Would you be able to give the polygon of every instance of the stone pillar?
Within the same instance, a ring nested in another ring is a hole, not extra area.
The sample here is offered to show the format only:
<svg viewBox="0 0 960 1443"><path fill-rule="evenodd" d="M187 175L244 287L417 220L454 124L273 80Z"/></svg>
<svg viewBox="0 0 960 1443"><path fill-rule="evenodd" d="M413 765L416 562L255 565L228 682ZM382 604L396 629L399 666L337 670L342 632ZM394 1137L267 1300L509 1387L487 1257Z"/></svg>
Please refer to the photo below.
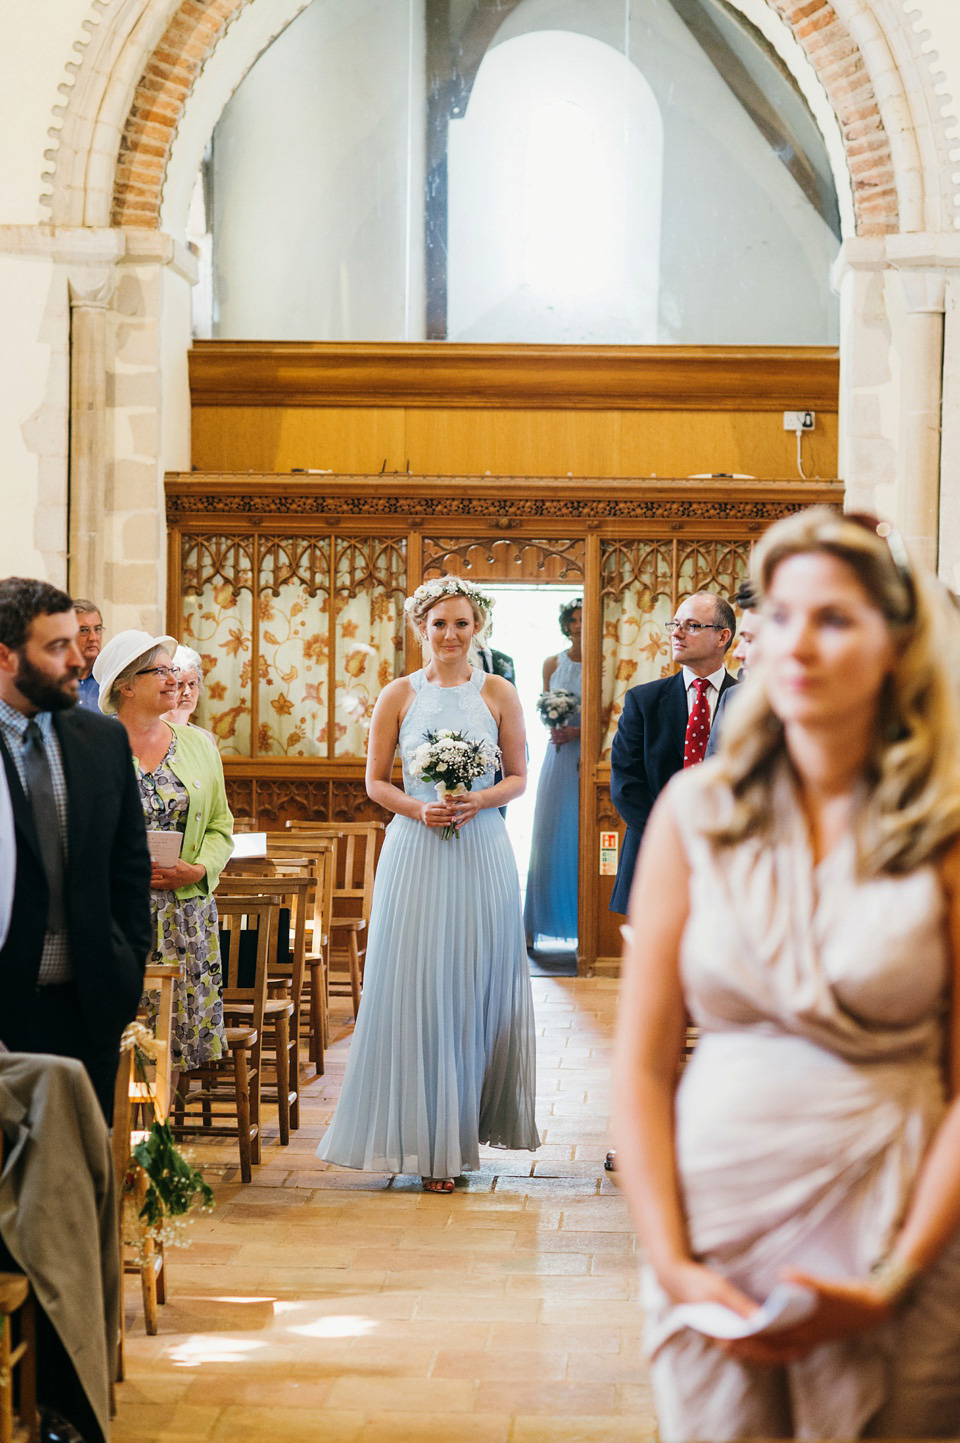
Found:
<svg viewBox="0 0 960 1443"><path fill-rule="evenodd" d="M894 388L892 340L887 288L889 274L884 237L852 237L843 243L831 280L840 298L840 368L838 472L846 487L846 508L893 517L896 501L897 411L890 398Z"/></svg>
<svg viewBox="0 0 960 1443"><path fill-rule="evenodd" d="M115 349L108 389L111 433L111 464L107 478L107 507L104 523L107 549L106 578L113 630L128 626L161 632L166 623L166 534L164 508L164 472L169 469L190 469L190 406L186 359L191 339L190 292L196 277L196 264L188 250L158 231L126 230L125 251L117 266L117 291L114 305Z"/></svg>
<svg viewBox="0 0 960 1443"><path fill-rule="evenodd" d="M937 570L939 542L941 413L943 372L943 315L945 299L945 279L942 272L910 269L901 273L906 308L900 352L901 412L896 521L903 537L916 556L932 570Z"/></svg>
<svg viewBox="0 0 960 1443"><path fill-rule="evenodd" d="M944 323L942 421L941 428L939 533L939 574L954 591L960 591L960 275L949 275L946 284Z"/></svg>
<svg viewBox="0 0 960 1443"><path fill-rule="evenodd" d="M115 286L115 273L112 267L69 273L69 298L70 444L68 478L68 545L67 586L72 595L88 597L103 605L105 576L103 530L105 479L109 462L107 428L107 379L110 366L111 308Z"/></svg>
<svg viewBox="0 0 960 1443"><path fill-rule="evenodd" d="M918 233L846 240L833 276L841 297L840 474L847 484L846 508L869 510L895 522L918 558L935 570L940 560L942 534L950 546L960 512L960 495L954 501L952 473L942 476L941 422L944 403L944 318L948 291L960 283L960 236ZM960 449L960 414L955 417L949 402L951 456ZM960 381L960 337L951 332L954 373Z"/></svg>
<svg viewBox="0 0 960 1443"><path fill-rule="evenodd" d="M921 560L935 570L940 562L941 470L941 431L944 396L944 319L948 280L960 275L960 238L955 234L890 235L885 243L889 262L899 275L904 311L899 349L900 399L900 435L896 519L905 539Z"/></svg>

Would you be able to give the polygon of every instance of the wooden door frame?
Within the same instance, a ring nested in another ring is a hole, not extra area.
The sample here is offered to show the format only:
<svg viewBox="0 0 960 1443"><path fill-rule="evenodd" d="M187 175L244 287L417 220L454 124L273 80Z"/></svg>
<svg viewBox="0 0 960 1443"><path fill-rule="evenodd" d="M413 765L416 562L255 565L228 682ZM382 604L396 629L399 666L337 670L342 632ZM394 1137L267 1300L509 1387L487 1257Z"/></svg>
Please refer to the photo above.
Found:
<svg viewBox="0 0 960 1443"><path fill-rule="evenodd" d="M171 473L166 477L168 627L176 635L182 624L182 548L185 535L327 535L404 536L406 543L408 592L420 583L426 571L446 563L480 581L504 581L491 557L507 550L523 565L549 573L554 547L565 548L558 575L541 574L541 579L583 586L584 640L580 818L580 950L577 970L586 975L597 967L601 896L599 871L595 862L601 821L611 818L608 764L602 763L602 545L605 540L677 539L753 540L774 520L813 504L842 505L843 487L839 481L746 481L722 478L708 480L378 475ZM334 815L337 787L342 807L362 795L362 758L225 758L225 773L235 783L290 789L308 784ZM537 580L535 575L515 575L514 580ZM456 543L453 556L445 542Z"/></svg>

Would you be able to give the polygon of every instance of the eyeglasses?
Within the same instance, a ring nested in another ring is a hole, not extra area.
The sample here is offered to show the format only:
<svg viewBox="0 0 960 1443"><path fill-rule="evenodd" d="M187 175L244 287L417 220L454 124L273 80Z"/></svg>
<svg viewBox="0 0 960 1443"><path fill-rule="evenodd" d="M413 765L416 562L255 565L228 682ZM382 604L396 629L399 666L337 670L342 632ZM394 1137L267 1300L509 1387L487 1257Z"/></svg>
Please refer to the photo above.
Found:
<svg viewBox="0 0 960 1443"><path fill-rule="evenodd" d="M92 635L101 636L103 632L103 625L91 626L84 625L78 628L78 635L81 637L88 637Z"/></svg>
<svg viewBox="0 0 960 1443"><path fill-rule="evenodd" d="M717 624L708 624L675 619L666 623L666 630L670 633L689 632L694 635L706 629L727 629Z"/></svg>
<svg viewBox="0 0 960 1443"><path fill-rule="evenodd" d="M146 668L141 670L135 674L139 676L154 674L158 676L161 680L165 680L170 677L175 679L179 679L180 673L178 668L171 666L165 666L161 665Z"/></svg>
<svg viewBox="0 0 960 1443"><path fill-rule="evenodd" d="M139 779L141 788L145 795L145 800L154 813L161 814L165 812L166 808L163 798L159 795L155 778L151 773L140 773Z"/></svg>

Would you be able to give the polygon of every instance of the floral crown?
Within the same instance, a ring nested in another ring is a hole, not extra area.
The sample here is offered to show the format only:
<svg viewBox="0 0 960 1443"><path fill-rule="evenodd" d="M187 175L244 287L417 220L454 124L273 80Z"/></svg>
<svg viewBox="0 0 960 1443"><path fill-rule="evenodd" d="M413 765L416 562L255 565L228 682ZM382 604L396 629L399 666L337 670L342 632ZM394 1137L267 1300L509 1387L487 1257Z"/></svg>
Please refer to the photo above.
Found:
<svg viewBox="0 0 960 1443"><path fill-rule="evenodd" d="M463 596L477 606L483 616L483 624L477 639L482 641L490 628L495 598L470 581L460 576L446 575L424 582L403 604L408 620L412 620L414 613L425 607L429 608L445 598Z"/></svg>

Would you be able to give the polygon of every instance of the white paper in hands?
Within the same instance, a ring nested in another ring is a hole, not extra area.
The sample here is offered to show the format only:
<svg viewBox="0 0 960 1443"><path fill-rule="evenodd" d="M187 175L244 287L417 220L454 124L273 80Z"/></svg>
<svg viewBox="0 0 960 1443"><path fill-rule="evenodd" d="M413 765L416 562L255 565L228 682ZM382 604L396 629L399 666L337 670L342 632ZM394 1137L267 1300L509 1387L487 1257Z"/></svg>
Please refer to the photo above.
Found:
<svg viewBox="0 0 960 1443"><path fill-rule="evenodd" d="M706 1302L680 1305L673 1311L673 1320L713 1338L732 1340L771 1334L802 1322L814 1312L817 1304L817 1294L809 1288L793 1283L782 1283L775 1286L763 1304L748 1318L743 1318L726 1306L716 1302Z"/></svg>
<svg viewBox="0 0 960 1443"><path fill-rule="evenodd" d="M170 868L175 866L180 856L182 840L182 834L177 831L148 830L146 832L149 854L154 865L161 868Z"/></svg>

